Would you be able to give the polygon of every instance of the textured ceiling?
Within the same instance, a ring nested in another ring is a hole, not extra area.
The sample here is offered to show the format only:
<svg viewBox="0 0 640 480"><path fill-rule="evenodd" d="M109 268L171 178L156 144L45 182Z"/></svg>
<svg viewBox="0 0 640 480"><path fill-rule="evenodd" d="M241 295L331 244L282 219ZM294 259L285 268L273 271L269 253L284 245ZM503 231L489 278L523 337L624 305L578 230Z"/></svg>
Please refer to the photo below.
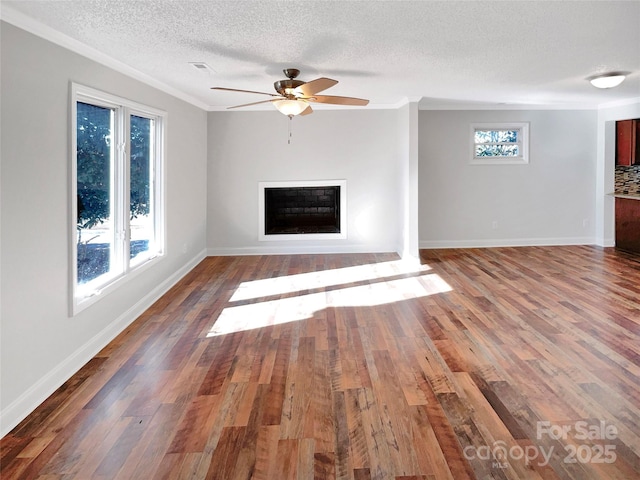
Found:
<svg viewBox="0 0 640 480"><path fill-rule="evenodd" d="M42 24L129 66L212 110L265 99L257 95L211 91L211 85L272 92L274 81L283 78L282 69L288 67L300 68L302 81L325 75L341 82L325 93L369 98L372 107L395 106L408 99L420 101L421 109L435 106L504 105L590 106L640 97L640 1L507 1L251 1L191 1L77 0L21 1L2 0L3 18L16 23L15 18L35 20L34 25ZM593 74L616 70L632 72L625 82L615 89L597 90L585 80ZM206 62L215 72L201 73L188 62Z"/></svg>

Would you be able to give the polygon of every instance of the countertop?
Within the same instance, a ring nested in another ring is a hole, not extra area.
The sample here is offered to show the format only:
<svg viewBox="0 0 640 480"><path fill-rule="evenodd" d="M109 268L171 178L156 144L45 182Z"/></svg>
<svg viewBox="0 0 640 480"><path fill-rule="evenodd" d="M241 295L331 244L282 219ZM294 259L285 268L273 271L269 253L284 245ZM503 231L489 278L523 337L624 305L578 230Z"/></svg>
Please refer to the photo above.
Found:
<svg viewBox="0 0 640 480"><path fill-rule="evenodd" d="M640 200L640 194L625 194L617 193L612 193L608 194L615 197L615 198L619 198L635 200Z"/></svg>

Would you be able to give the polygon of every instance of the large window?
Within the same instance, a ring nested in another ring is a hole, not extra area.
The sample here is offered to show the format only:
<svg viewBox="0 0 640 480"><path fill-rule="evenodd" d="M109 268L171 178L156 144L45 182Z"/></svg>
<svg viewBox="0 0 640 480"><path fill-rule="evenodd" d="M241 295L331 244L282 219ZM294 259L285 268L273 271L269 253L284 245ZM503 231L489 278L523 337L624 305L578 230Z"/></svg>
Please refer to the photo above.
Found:
<svg viewBox="0 0 640 480"><path fill-rule="evenodd" d="M511 123L507 124L475 124L471 126L472 142L472 158L471 162L477 164L524 164L528 163L528 123Z"/></svg>
<svg viewBox="0 0 640 480"><path fill-rule="evenodd" d="M163 223L163 130L166 116L163 112L85 87L73 84L72 89L72 192L71 196L73 223L72 273L73 293L72 310L76 313L108 291L111 286L163 254L164 246Z"/></svg>

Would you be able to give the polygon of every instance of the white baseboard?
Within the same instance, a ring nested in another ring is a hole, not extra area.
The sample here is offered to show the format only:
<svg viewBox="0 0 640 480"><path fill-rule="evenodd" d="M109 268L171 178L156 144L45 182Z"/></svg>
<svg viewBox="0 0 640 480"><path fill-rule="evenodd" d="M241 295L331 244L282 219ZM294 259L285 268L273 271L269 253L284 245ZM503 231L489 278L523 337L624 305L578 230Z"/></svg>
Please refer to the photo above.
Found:
<svg viewBox="0 0 640 480"><path fill-rule="evenodd" d="M308 254L377 253L397 252L396 245L368 245L351 245L347 246L337 245L333 246L323 245L280 245L276 246L272 245L257 246L251 247L237 247L207 248L207 256L234 256L257 255L285 255Z"/></svg>
<svg viewBox="0 0 640 480"><path fill-rule="evenodd" d="M530 238L508 239L487 239L465 240L421 240L419 243L421 249L456 248L475 248L498 247L538 246L582 245L592 245L596 244L594 237L573 237L571 238Z"/></svg>
<svg viewBox="0 0 640 480"><path fill-rule="evenodd" d="M49 372L0 412L0 438L7 434L90 360L111 341L135 320L157 300L198 264L206 255L205 249L190 260L181 268L142 298L95 336L63 361L52 368Z"/></svg>
<svg viewBox="0 0 640 480"><path fill-rule="evenodd" d="M615 239L613 238L608 238L604 239L602 238L598 238L595 244L599 246L606 247L615 247Z"/></svg>

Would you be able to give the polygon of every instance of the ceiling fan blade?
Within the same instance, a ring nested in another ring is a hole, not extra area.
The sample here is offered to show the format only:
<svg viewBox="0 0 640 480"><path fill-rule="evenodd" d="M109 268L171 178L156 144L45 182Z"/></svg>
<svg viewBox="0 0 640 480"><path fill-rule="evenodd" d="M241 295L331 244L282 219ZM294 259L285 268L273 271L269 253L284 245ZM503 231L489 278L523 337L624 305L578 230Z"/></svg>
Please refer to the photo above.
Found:
<svg viewBox="0 0 640 480"><path fill-rule="evenodd" d="M284 99L284 97L279 97L278 99L266 100L255 102L244 104L228 107L226 108L228 109L232 109L244 107L261 104L266 103L270 103L276 100L280 99Z"/></svg>
<svg viewBox="0 0 640 480"><path fill-rule="evenodd" d="M313 108L312 110L311 105L308 105L306 109L298 115L302 116L307 115L313 113Z"/></svg>
<svg viewBox="0 0 640 480"><path fill-rule="evenodd" d="M310 96L327 89L337 84L338 81L324 77L316 79L299 86L294 90L301 93L305 96Z"/></svg>
<svg viewBox="0 0 640 480"><path fill-rule="evenodd" d="M369 100L351 97L335 96L317 95L312 96L303 100L311 102L342 105L359 106L364 106L368 104Z"/></svg>
<svg viewBox="0 0 640 480"><path fill-rule="evenodd" d="M279 94L275 94L262 92L246 90L237 89L221 87L211 87L211 89L216 90L229 91L234 92L249 93L265 95L277 97L281 97L280 96Z"/></svg>

